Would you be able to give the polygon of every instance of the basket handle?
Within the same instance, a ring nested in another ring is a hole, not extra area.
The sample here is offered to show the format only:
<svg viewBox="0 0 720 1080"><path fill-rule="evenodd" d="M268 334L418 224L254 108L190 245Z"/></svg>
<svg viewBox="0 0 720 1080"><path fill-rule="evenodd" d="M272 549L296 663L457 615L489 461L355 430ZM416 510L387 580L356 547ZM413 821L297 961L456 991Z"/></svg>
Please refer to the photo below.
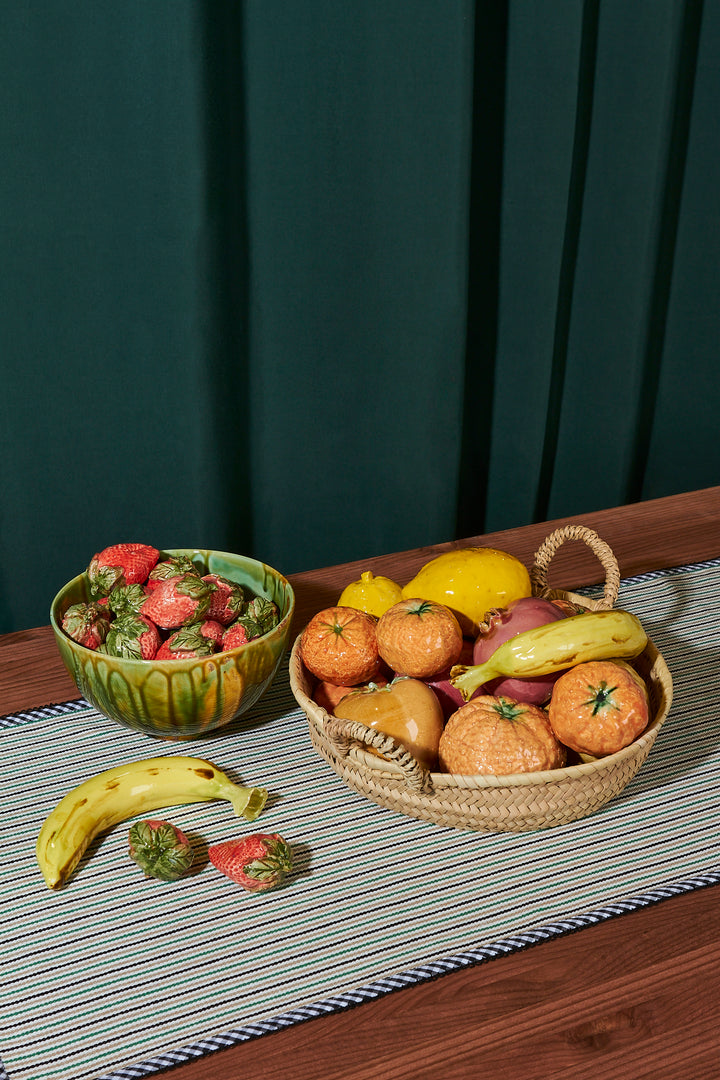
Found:
<svg viewBox="0 0 720 1080"><path fill-rule="evenodd" d="M426 794L433 790L432 780L430 775L404 746L395 741L392 737L359 722L333 716L328 716L324 723L325 730L339 756L346 757L352 743L359 743L377 751L400 767L409 788Z"/></svg>
<svg viewBox="0 0 720 1080"><path fill-rule="evenodd" d="M547 573L551 560L560 546L567 540L580 540L586 543L598 558L604 568L606 576L603 597L597 606L602 609L611 609L617 599L620 582L620 574L618 562L611 548L592 529L577 525L566 525L556 530L546 538L534 556L534 564L530 572L533 595L540 596L551 594L553 590L547 586Z"/></svg>

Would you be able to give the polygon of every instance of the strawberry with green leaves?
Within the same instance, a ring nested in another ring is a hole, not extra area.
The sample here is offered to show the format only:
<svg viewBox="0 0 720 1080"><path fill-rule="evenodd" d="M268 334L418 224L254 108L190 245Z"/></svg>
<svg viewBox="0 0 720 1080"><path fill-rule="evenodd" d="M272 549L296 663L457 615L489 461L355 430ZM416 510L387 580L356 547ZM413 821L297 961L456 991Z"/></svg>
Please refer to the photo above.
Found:
<svg viewBox="0 0 720 1080"><path fill-rule="evenodd" d="M212 655L217 650L215 641L203 635L200 629L200 624L193 624L176 631L162 643L155 655L156 660L187 659Z"/></svg>
<svg viewBox="0 0 720 1080"><path fill-rule="evenodd" d="M141 614L128 610L112 623L104 644L104 651L109 655L134 659L150 660L155 658L162 642L158 627L149 619Z"/></svg>
<svg viewBox="0 0 720 1080"><path fill-rule="evenodd" d="M95 650L102 645L106 638L111 625L111 615L104 607L94 602L85 603L81 602L68 607L62 619L62 628L69 637L83 646Z"/></svg>
<svg viewBox="0 0 720 1080"><path fill-rule="evenodd" d="M186 574L180 577L174 577L161 582L147 597L140 609L141 613L163 629L176 629L204 619L206 617L215 588L213 584L204 581L196 574Z"/></svg>
<svg viewBox="0 0 720 1080"><path fill-rule="evenodd" d="M143 585L135 583L135 584L114 587L108 597L102 599L99 603L106 604L117 617L126 613L139 613L147 594Z"/></svg>
<svg viewBox="0 0 720 1080"><path fill-rule="evenodd" d="M232 625L231 629L238 625L244 628L248 642L267 633L279 623L278 607L271 601L263 597L256 597L249 601L243 612Z"/></svg>
<svg viewBox="0 0 720 1080"><path fill-rule="evenodd" d="M220 872L250 892L266 891L280 885L292 868L292 854L289 844L278 834L259 833L210 846L207 851L210 861Z"/></svg>
<svg viewBox="0 0 720 1080"><path fill-rule="evenodd" d="M186 835L177 827L164 820L149 819L134 823L129 830L129 856L144 870L146 878L153 878L165 881L176 881L187 873L193 863L194 853L192 846Z"/></svg>
<svg viewBox="0 0 720 1080"><path fill-rule="evenodd" d="M226 626L232 623L235 618L240 615L243 609L244 591L241 585L220 575L211 573L203 576L202 580L215 585L216 590L212 598L208 613L208 617L221 623Z"/></svg>
<svg viewBox="0 0 720 1080"><path fill-rule="evenodd" d="M145 582L159 557L159 550L149 545L137 543L124 543L110 546L95 554L88 565L87 573L93 598L108 596L114 587L120 585L141 584Z"/></svg>
<svg viewBox="0 0 720 1080"><path fill-rule="evenodd" d="M197 574L197 569L192 561L188 556L182 554L171 556L158 562L149 573L146 584L147 592L153 591L161 582L187 574Z"/></svg>

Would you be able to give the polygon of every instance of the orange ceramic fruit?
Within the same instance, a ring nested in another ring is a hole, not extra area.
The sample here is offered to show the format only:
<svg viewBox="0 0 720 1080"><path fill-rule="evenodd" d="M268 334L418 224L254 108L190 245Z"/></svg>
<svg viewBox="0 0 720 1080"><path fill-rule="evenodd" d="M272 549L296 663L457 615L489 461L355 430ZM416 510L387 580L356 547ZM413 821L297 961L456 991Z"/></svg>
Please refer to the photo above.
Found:
<svg viewBox="0 0 720 1080"><path fill-rule="evenodd" d="M649 706L647 689L640 676L626 662L607 660L581 663L564 673L555 684L548 711L551 726L559 740L582 755L601 757L617 752L634 741L646 729L649 719Z"/></svg>
<svg viewBox="0 0 720 1080"><path fill-rule="evenodd" d="M442 771L459 775L508 775L561 768L566 762L566 751L553 733L544 710L536 706L512 701L508 698L481 695L463 706L449 718L440 740L439 749L439 763Z"/></svg>
<svg viewBox="0 0 720 1080"><path fill-rule="evenodd" d="M345 696L353 691L354 687L334 684L327 681L318 681L312 693L312 699L329 713L332 714L335 707L342 699Z"/></svg>
<svg viewBox="0 0 720 1080"><path fill-rule="evenodd" d="M397 603L382 615L377 626L377 638L380 655L390 668L398 674L422 679L430 677L457 663L463 647L463 635L457 619L448 607L435 602L416 598L408 598Z"/></svg>
<svg viewBox="0 0 720 1080"><path fill-rule="evenodd" d="M337 704L348 694L361 688L357 686L347 686L334 684L326 681L321 681L316 684L312 696L314 701L328 712L332 714ZM381 687L387 685L388 680L384 676L376 675L372 680L374 686Z"/></svg>
<svg viewBox="0 0 720 1080"><path fill-rule="evenodd" d="M437 768L438 745L443 729L443 713L439 702L431 688L421 681L405 677L398 677L382 688L374 684L354 691L344 697L335 709L335 716L360 722L366 726L390 736L405 747L425 769L431 771Z"/></svg>
<svg viewBox="0 0 720 1080"><path fill-rule="evenodd" d="M307 669L320 680L343 686L353 686L370 681L378 672L380 664L376 634L376 618L366 613L350 608L337 606L325 609L315 615L302 633L299 647L301 658Z"/></svg>

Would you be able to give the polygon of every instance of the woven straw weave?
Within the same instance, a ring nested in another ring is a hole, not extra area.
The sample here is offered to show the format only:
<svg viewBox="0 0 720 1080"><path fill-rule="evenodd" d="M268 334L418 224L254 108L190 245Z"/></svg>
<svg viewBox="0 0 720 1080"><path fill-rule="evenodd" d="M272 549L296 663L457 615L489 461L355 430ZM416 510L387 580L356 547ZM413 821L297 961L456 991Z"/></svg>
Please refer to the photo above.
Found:
<svg viewBox="0 0 720 1080"><path fill-rule="evenodd" d="M290 681L293 694L307 717L312 745L348 786L374 802L392 810L441 825L484 832L527 832L561 825L592 814L620 792L642 767L669 712L672 699L672 683L668 667L650 640L634 664L645 679L650 697L651 724L637 740L616 754L598 760L550 771L520 774L513 776L463 776L426 772L404 748L389 737L360 725L333 717L311 699L314 681L302 663L297 639L290 658ZM531 574L534 594L568 599L590 610L613 607L620 581L616 560L610 549L592 530L574 526L556 530L537 551ZM596 602L566 591L547 588L547 568L554 552L567 539L579 539L588 544L599 557L607 573L603 598ZM365 747L383 754L383 760L368 752Z"/></svg>

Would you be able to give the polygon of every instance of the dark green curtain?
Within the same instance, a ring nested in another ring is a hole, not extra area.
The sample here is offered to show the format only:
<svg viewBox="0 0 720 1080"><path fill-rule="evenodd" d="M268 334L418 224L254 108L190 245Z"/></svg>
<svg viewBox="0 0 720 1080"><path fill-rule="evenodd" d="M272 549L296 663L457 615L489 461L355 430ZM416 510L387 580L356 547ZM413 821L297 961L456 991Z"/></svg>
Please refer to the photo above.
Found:
<svg viewBox="0 0 720 1080"><path fill-rule="evenodd" d="M720 0L451 0L384 0L342 6L329 0L162 0L158 3L36 0L5 10L0 45L2 389L0 631L44 624L53 593L107 543L137 539L163 546L207 546L247 552L289 572L720 483L715 417L720 401L715 351L720 331L715 272L720 251L720 146L716 116L720 62Z"/></svg>

